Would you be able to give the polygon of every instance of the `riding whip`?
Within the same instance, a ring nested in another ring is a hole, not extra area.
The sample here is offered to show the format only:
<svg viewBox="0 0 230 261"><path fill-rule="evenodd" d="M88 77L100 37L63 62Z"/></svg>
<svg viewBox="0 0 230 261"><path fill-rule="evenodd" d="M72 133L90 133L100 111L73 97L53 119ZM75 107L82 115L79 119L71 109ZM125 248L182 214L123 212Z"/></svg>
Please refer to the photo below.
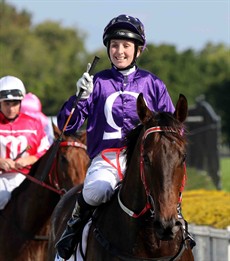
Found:
<svg viewBox="0 0 230 261"><path fill-rule="evenodd" d="M43 182L50 171L51 167L52 167L53 161L55 157L61 142L63 135L74 112L80 99L84 91L84 89L81 89L74 103L70 114L67 119L63 128L59 136L54 142L50 148L46 153L49 153L49 156L47 160L47 163L44 169L43 170L43 174L41 179ZM91 75L96 65L100 58L96 56L95 56L90 68L88 72Z"/></svg>

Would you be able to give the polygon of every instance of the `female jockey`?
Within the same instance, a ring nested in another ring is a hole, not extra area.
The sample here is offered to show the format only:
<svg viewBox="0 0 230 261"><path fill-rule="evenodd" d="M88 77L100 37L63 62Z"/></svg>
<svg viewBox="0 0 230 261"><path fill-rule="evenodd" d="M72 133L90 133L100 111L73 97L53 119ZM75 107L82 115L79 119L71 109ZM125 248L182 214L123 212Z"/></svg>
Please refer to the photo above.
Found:
<svg viewBox="0 0 230 261"><path fill-rule="evenodd" d="M0 79L0 210L4 209L11 197L11 192L22 183L25 178L24 174L28 174L29 170L28 168L33 164L48 150L49 146L48 138L44 131L40 121L24 114L20 112L21 102L25 95L26 91L24 85L21 80L13 76L5 76Z"/></svg>
<svg viewBox="0 0 230 261"><path fill-rule="evenodd" d="M153 111L161 111L174 112L174 107L165 85L162 80L155 75L147 71L138 68L136 64L137 59L144 50L146 45L144 27L140 20L131 16L125 15L120 15L111 20L105 28L103 35L103 42L107 49L108 56L111 62L111 68L98 73L93 77L86 72L83 75L77 82L77 96L81 88L85 90L70 121L66 129L66 133L73 133L81 127L87 118L87 143L88 153L91 159L91 164L87 172L82 192L77 201L71 219L67 222L67 227L61 238L56 245L59 256L65 259L69 259L76 245L80 238L82 230L90 215L92 208L108 201L111 197L117 184L120 180L120 173L124 173L125 169L125 159L122 151L126 134L139 124L139 120L136 110L136 100L140 92L143 93L146 102L149 108ZM58 115L58 127L62 129L71 111L76 96L72 96L65 102Z"/></svg>

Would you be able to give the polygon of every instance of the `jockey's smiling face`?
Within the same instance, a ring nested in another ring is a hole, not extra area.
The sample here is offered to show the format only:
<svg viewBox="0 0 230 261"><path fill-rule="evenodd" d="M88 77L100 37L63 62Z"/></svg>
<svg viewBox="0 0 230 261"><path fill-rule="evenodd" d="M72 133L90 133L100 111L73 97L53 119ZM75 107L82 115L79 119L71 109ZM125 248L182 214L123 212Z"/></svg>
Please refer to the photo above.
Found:
<svg viewBox="0 0 230 261"><path fill-rule="evenodd" d="M132 62L134 58L135 50L135 45L133 41L128 40L124 40L112 39L110 42L110 44L109 53L112 64L113 64L119 69L123 69L129 66ZM140 52L138 49L137 57L139 56Z"/></svg>
<svg viewBox="0 0 230 261"><path fill-rule="evenodd" d="M20 111L21 101L19 100L6 100L1 102L1 110L5 117L10 120L14 120L18 115Z"/></svg>

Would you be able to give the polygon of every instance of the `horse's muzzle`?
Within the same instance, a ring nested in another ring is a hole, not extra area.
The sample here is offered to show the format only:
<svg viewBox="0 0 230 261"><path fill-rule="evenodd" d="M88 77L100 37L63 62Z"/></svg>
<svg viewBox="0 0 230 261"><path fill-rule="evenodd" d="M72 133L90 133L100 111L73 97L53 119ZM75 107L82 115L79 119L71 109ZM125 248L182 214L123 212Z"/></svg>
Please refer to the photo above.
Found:
<svg viewBox="0 0 230 261"><path fill-rule="evenodd" d="M171 240L174 239L177 233L181 227L182 225L180 221L173 219L167 221L163 220L155 220L153 225L155 230L156 235L160 240L165 241Z"/></svg>

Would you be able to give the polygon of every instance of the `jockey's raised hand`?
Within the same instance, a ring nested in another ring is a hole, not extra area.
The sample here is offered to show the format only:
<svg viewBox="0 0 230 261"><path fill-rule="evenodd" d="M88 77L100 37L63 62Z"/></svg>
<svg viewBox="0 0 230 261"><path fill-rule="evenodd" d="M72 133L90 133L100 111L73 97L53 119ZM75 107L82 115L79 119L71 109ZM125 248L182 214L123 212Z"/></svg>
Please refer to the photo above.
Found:
<svg viewBox="0 0 230 261"><path fill-rule="evenodd" d="M77 89L76 94L77 97L79 93L82 88L84 91L82 94L81 99L87 99L92 92L93 90L93 78L92 74L90 77L89 73L88 73L91 66L91 65L89 62L87 66L87 71L84 73L83 74L81 78L77 81L76 85Z"/></svg>

